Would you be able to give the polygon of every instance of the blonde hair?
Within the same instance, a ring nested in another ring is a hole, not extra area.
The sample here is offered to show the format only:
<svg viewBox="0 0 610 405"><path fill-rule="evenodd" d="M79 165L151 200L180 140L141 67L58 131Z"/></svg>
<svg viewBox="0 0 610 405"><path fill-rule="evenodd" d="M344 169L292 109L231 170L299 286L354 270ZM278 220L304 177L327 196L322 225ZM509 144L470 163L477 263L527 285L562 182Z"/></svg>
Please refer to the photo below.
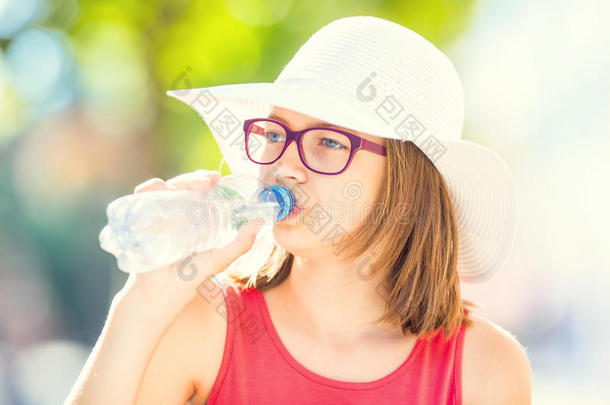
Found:
<svg viewBox="0 0 610 405"><path fill-rule="evenodd" d="M462 324L469 326L473 323L467 316L466 306L481 308L475 302L461 299L457 265L458 234L455 213L446 184L431 160L411 142L384 138L387 156L384 177L385 186L377 197L377 207L375 215L369 215L364 221L350 236L349 241L340 253L345 260L355 260L372 246L379 246L381 250L375 261L370 264L371 274L384 271L383 281L376 290L386 298L385 314L376 322L387 322L399 325L404 333L408 330L412 333L429 337L442 328L447 338ZM242 288L268 289L283 282L290 274L294 256L271 240L264 254L264 262L253 271L240 272L230 268L226 272L230 280ZM397 214L406 201L408 209L397 218Z"/></svg>

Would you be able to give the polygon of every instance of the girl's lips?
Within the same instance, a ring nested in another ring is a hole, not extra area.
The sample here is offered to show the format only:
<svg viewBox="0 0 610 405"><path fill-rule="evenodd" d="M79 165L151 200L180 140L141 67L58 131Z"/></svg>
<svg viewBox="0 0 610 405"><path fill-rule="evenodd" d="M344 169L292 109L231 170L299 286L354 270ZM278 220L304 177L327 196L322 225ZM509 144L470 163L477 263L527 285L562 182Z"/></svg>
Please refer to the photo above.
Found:
<svg viewBox="0 0 610 405"><path fill-rule="evenodd" d="M285 217L281 220L280 221L280 222L284 222L285 220L293 218L298 216L304 210L302 207L295 205L291 212Z"/></svg>

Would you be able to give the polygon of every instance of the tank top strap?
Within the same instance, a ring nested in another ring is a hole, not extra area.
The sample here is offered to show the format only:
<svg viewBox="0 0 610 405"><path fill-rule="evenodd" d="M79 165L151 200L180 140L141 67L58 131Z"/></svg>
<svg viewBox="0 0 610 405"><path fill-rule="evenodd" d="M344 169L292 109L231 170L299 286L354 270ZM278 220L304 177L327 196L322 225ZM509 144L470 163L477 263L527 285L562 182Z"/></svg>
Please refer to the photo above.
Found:
<svg viewBox="0 0 610 405"><path fill-rule="evenodd" d="M223 273L218 273L214 278L222 292L225 304L225 306L220 315L227 321L227 332L228 342L232 343L238 333L246 338L247 343L253 343L259 336L265 332L265 328L258 311L255 294L258 291L253 288L245 289L237 285Z"/></svg>
<svg viewBox="0 0 610 405"><path fill-rule="evenodd" d="M447 393L453 392L455 404L462 404L462 359L465 333L467 328L465 324L461 324L446 338L442 328L427 338L425 346L423 350L419 366L418 378L422 384L432 386L436 383L437 386ZM467 309L464 315L468 316Z"/></svg>
<svg viewBox="0 0 610 405"><path fill-rule="evenodd" d="M264 348L257 350L255 344L266 331L263 321L258 312L255 294L257 290L252 288L244 289L236 284L223 273L218 273L213 279L216 291L220 297L220 291L224 300L224 309L220 304L217 308L217 312L226 320L226 332L223 353L220 368L208 398L207 405L216 403L223 388L230 392L235 389L235 380L252 380L256 371L250 366L265 352Z"/></svg>
<svg viewBox="0 0 610 405"><path fill-rule="evenodd" d="M461 325L457 333L455 346L454 365L454 384L455 388L456 404L462 404L462 364L464 340L466 329L466 325ZM468 310L466 310L464 315L468 316L469 314Z"/></svg>

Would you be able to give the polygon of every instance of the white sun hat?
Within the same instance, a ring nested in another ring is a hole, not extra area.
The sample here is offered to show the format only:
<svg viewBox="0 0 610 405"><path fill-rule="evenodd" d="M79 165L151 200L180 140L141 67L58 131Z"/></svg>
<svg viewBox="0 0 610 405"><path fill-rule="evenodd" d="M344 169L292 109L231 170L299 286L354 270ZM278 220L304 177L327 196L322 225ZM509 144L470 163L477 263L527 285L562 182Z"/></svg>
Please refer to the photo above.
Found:
<svg viewBox="0 0 610 405"><path fill-rule="evenodd" d="M504 264L513 244L516 228L517 202L515 185L509 169L500 156L489 148L461 138L464 116L464 96L460 79L451 61L430 42L412 30L391 21L371 16L351 16L332 21L313 34L298 50L273 83L248 83L221 85L203 88L169 90L167 94L189 105L200 115L209 127L231 172L249 174L258 173L259 166L249 160L245 152L243 125L245 119L268 116L274 105L299 112L336 125L381 137L412 142L430 158L445 180L456 212L458 232L458 276L465 282L479 282L487 280Z"/></svg>

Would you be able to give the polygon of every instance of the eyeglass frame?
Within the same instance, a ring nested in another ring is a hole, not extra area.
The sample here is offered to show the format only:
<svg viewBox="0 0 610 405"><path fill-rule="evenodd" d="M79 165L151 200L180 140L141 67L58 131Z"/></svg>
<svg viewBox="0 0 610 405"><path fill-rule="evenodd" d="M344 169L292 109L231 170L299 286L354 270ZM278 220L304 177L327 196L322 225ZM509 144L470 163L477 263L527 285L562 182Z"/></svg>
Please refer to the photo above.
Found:
<svg viewBox="0 0 610 405"><path fill-rule="evenodd" d="M287 124L272 118L255 118L245 120L243 125L246 154L249 159L254 163L264 165L272 164L282 157L287 148L293 140L296 142L299 157L302 163L310 170L318 174L333 175L337 175L343 173L350 165L357 151L364 150L386 157L386 148L383 146L354 134L348 131L333 127L321 126L312 127L297 131L292 130ZM346 164L340 171L331 173L318 171L310 167L304 160L301 140L304 133L311 130L327 130L339 133L348 137L350 141L350 155ZM268 121L280 125L284 130L286 134L286 140L283 148L279 155L273 161L266 163L256 162L250 155L248 144L249 130L251 125L258 121Z"/></svg>

